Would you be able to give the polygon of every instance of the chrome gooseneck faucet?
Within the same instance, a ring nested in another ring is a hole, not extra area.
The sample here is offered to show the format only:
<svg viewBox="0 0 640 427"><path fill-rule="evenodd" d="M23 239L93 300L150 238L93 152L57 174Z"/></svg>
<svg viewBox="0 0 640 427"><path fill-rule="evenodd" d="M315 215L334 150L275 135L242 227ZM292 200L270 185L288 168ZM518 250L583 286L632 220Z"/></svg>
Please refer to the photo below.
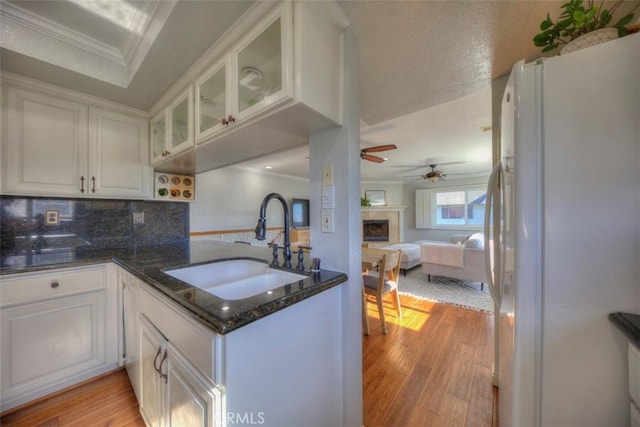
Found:
<svg viewBox="0 0 640 427"><path fill-rule="evenodd" d="M289 229L289 213L288 206L284 198L279 193L269 193L263 200L261 204L259 218L255 231L256 240L265 240L266 236L266 211L269 201L274 198L278 199L282 204L284 215L284 245L283 254L284 258L283 267L287 268L291 268L290 230Z"/></svg>

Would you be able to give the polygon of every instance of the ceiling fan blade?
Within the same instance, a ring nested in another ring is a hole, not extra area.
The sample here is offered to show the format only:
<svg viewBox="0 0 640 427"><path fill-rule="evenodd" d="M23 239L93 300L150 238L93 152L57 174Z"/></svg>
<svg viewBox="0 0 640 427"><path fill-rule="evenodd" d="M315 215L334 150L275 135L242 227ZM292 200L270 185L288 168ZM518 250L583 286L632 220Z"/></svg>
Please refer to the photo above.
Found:
<svg viewBox="0 0 640 427"><path fill-rule="evenodd" d="M390 150L397 149L397 146L393 144L389 144L385 145L381 145L367 148L364 148L360 151L364 151L365 153L370 152L377 152L386 151Z"/></svg>
<svg viewBox="0 0 640 427"><path fill-rule="evenodd" d="M365 153L361 153L361 157L362 159L378 163L381 163L385 161L385 159L381 157L367 154Z"/></svg>

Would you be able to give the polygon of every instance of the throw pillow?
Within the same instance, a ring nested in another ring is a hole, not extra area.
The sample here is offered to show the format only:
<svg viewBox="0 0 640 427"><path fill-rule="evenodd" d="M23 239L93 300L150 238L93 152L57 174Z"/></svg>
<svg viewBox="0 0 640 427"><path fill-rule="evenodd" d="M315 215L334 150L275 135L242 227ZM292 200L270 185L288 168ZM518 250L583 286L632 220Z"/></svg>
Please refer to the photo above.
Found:
<svg viewBox="0 0 640 427"><path fill-rule="evenodd" d="M470 236L465 240L464 244L465 248L484 248L484 234L482 233L475 233Z"/></svg>

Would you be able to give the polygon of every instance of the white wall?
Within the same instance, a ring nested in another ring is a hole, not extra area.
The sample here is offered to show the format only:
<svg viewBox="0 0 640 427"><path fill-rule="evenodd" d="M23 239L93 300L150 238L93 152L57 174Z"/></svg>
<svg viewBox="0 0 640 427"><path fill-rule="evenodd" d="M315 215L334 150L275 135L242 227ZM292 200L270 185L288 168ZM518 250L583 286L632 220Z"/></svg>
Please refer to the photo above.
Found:
<svg viewBox="0 0 640 427"><path fill-rule="evenodd" d="M196 178L196 201L190 205L190 232L199 231L242 229L255 228L258 219L260 206L263 199L268 193L275 192L280 193L290 205L291 198L309 198L309 182L304 179L282 176L274 174L253 172L237 166L231 166L198 174ZM267 227L283 226L283 215L280 203L272 200L267 208Z"/></svg>
<svg viewBox="0 0 640 427"><path fill-rule="evenodd" d="M310 139L310 187L311 201L320 201L322 186L322 165L333 164L335 193L335 209L333 209L335 229L334 233L323 233L320 228L320 208L312 208L310 213L311 227L312 256L321 258L323 266L329 269L344 272L349 276L348 282L341 284L342 298L342 363L343 385L343 426L362 426L362 377L361 254L360 191L359 122L358 63L358 46L356 38L351 31L347 31L345 38L344 102L344 126L313 135Z"/></svg>
<svg viewBox="0 0 640 427"><path fill-rule="evenodd" d="M405 213L405 241L410 242L420 240L439 240L449 242L453 234L472 234L477 231L465 229L461 230L449 229L444 230L440 229L417 229L415 226L415 189L421 189L452 188L470 185L479 185L486 187L488 180L488 176L483 178L465 179L442 181L436 183L420 182L413 184L406 184L403 189L403 205L407 206Z"/></svg>
<svg viewBox="0 0 640 427"><path fill-rule="evenodd" d="M361 197L365 197L365 191L372 190L381 190L385 191L386 203L389 206L397 206L406 205L404 199L403 188L403 184L399 182L398 183L382 182L361 182Z"/></svg>

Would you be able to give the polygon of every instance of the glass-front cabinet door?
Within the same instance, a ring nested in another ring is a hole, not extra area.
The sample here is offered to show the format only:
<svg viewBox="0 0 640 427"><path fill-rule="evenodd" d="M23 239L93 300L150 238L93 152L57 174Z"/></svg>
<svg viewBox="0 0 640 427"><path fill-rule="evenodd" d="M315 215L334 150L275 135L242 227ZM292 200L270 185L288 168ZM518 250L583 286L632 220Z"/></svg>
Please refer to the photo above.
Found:
<svg viewBox="0 0 640 427"><path fill-rule="evenodd" d="M166 142L167 128L166 110L164 110L151 120L151 130L152 164L166 157L167 146Z"/></svg>
<svg viewBox="0 0 640 427"><path fill-rule="evenodd" d="M192 107L193 101L193 93L192 88L190 88L169 107L170 131L170 143L169 147L170 155L173 155L193 145L193 131L192 127L193 119Z"/></svg>
<svg viewBox="0 0 640 427"><path fill-rule="evenodd" d="M248 34L241 40L233 51L234 65L234 92L237 109L237 119L244 119L280 101L288 98L292 92L292 54L290 26L290 9L286 5L277 8L263 19L255 28L253 32Z"/></svg>
<svg viewBox="0 0 640 427"><path fill-rule="evenodd" d="M228 125L228 118L231 114L231 110L228 102L229 98L228 93L228 65L227 56L224 59L213 66L208 73L195 83L196 109L195 131L196 135L196 141L199 143L202 139L215 134L225 129Z"/></svg>

